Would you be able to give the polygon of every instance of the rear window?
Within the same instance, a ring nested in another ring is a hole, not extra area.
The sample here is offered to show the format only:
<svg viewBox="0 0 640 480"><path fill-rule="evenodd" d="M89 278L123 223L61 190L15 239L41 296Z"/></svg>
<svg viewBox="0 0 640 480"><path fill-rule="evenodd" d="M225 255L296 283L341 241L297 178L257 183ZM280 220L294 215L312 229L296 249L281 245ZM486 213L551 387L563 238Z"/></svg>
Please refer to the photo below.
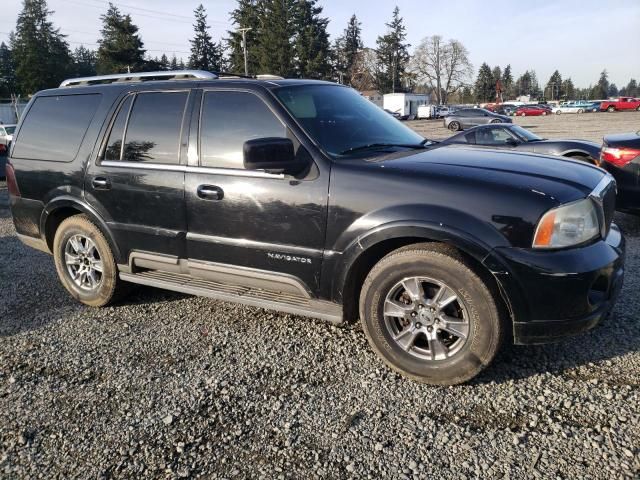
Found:
<svg viewBox="0 0 640 480"><path fill-rule="evenodd" d="M85 134L101 100L101 94L83 94L79 95L42 96L36 98L28 112L23 122L13 150L13 157L19 158L67 162L71 161L76 157Z"/></svg>

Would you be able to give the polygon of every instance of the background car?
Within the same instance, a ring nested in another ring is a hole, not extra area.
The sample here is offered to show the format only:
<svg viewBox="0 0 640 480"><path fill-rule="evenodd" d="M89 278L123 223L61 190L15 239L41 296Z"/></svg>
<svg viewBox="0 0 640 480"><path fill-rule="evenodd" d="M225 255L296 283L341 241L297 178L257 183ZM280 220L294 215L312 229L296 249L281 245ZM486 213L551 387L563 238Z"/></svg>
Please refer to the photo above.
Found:
<svg viewBox="0 0 640 480"><path fill-rule="evenodd" d="M0 124L0 145L8 146L12 139L16 126L15 124Z"/></svg>
<svg viewBox="0 0 640 480"><path fill-rule="evenodd" d="M585 112L599 112L600 110L601 102L597 101L599 102L591 102L589 106L585 107Z"/></svg>
<svg viewBox="0 0 640 480"><path fill-rule="evenodd" d="M538 106L529 105L525 105L517 108L514 113L515 116L544 116L549 114L549 111L545 108Z"/></svg>
<svg viewBox="0 0 640 480"><path fill-rule="evenodd" d="M512 119L505 115L496 114L485 109L477 108L463 108L445 117L444 122L445 127L452 131L457 131L466 129L474 126L492 123L512 123Z"/></svg>
<svg viewBox="0 0 640 480"><path fill-rule="evenodd" d="M616 209L640 215L640 131L633 133L610 135L604 137L600 158L600 165L612 174L616 181L618 191L616 203Z"/></svg>
<svg viewBox="0 0 640 480"><path fill-rule="evenodd" d="M496 148L537 153L546 155L563 156L595 164L599 163L600 145L596 143L583 140L549 140L540 137L518 125L510 124L491 124L472 128L462 133L457 134L438 144L438 147L448 145L464 145L483 148Z"/></svg>
<svg viewBox="0 0 640 480"><path fill-rule="evenodd" d="M585 107L581 105L573 104L562 104L552 109L552 113L559 114L567 113L572 114L579 114L584 113Z"/></svg>

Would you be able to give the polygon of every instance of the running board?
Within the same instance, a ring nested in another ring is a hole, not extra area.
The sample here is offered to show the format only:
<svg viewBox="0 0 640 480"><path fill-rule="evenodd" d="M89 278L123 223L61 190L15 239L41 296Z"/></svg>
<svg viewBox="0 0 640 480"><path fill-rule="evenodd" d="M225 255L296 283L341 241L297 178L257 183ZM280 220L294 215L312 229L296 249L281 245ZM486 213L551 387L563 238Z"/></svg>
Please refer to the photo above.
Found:
<svg viewBox="0 0 640 480"><path fill-rule="evenodd" d="M335 324L339 324L343 322L342 309L340 305L326 301L310 299L303 296L285 292L279 292L247 287L239 285L226 284L197 278L184 274L155 271L143 271L135 274L120 272L119 277L125 281L194 295L210 297L219 300L232 302L320 319Z"/></svg>

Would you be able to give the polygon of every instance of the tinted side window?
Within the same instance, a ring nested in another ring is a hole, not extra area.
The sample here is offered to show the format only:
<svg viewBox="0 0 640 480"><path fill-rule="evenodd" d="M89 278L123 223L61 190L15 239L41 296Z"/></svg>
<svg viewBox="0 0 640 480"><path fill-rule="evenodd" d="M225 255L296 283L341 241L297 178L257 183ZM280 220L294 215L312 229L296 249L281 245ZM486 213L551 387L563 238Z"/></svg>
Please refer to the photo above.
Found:
<svg viewBox="0 0 640 480"><path fill-rule="evenodd" d="M101 100L101 94L85 94L81 95L65 95L44 97L37 97L25 117L13 151L13 157L20 158L68 162L75 158L79 150L85 134Z"/></svg>
<svg viewBox="0 0 640 480"><path fill-rule="evenodd" d="M220 91L218 92L205 92L202 107L200 131L201 150L200 155L200 165L208 167L243 169L243 145L246 140L268 137L286 137L286 128L258 96L246 92Z"/></svg>
<svg viewBox="0 0 640 480"><path fill-rule="evenodd" d="M121 158L122 142L127 119L133 99L133 95L129 95L122 104L113 123L103 158L105 160L120 160Z"/></svg>
<svg viewBox="0 0 640 480"><path fill-rule="evenodd" d="M188 92L152 92L137 94L129 118L125 139L123 161L171 164L179 164L179 144L182 121L188 95Z"/></svg>

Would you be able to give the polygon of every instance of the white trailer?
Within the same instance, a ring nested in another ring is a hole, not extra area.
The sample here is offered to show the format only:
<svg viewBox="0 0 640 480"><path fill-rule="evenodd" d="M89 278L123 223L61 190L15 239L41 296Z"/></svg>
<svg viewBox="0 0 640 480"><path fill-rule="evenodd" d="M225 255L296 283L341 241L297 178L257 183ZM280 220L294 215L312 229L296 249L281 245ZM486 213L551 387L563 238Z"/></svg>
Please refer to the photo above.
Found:
<svg viewBox="0 0 640 480"><path fill-rule="evenodd" d="M418 107L422 105L426 105L430 103L430 95L426 94L398 93L391 93L383 95L383 108L395 113L399 113L402 119L418 116Z"/></svg>

